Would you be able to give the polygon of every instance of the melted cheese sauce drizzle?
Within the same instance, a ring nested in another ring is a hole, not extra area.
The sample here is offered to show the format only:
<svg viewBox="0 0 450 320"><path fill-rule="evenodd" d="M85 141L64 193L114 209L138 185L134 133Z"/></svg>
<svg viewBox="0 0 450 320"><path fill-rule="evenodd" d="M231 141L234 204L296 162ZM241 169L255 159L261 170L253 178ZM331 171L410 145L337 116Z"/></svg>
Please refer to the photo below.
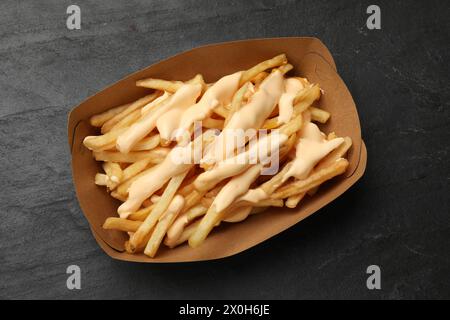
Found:
<svg viewBox="0 0 450 320"><path fill-rule="evenodd" d="M123 153L128 153L132 148L132 147L153 130L159 117L169 110L175 107L182 108L192 105L201 92L201 85L197 84L185 84L174 94L153 109L144 114L138 122L134 123L132 126L119 136L116 142L116 146L119 151Z"/></svg>
<svg viewBox="0 0 450 320"><path fill-rule="evenodd" d="M291 118L293 113L294 101L296 96L298 92L304 88L303 84L299 79L295 78L289 78L285 80L284 87L285 87L284 92L281 96L278 104L279 108L278 124L280 125L289 122Z"/></svg>
<svg viewBox="0 0 450 320"><path fill-rule="evenodd" d="M305 179L317 163L325 156L344 142L344 138L338 138L328 141L323 133L322 133L315 123L308 122L301 131L299 141L296 147L296 155L290 168L283 177L283 181L285 181L291 177L295 177L297 179Z"/></svg>
<svg viewBox="0 0 450 320"><path fill-rule="evenodd" d="M214 163L223 159L226 159L228 155L224 153L226 149L226 144L234 140L234 130L239 129L243 130L260 128L265 120L271 113L277 104L282 94L284 79L282 73L278 71L275 71L268 76L261 84L258 91L253 94L249 102L245 105L232 116L228 124L217 138L211 148L202 160L202 162ZM236 145L236 149L242 147L242 145Z"/></svg>

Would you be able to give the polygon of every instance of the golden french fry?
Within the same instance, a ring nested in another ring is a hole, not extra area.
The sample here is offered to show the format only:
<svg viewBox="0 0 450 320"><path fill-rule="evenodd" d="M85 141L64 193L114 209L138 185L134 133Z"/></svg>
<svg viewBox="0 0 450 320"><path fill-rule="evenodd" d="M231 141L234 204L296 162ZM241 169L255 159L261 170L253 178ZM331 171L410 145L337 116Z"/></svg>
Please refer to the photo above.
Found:
<svg viewBox="0 0 450 320"><path fill-rule="evenodd" d="M343 137L344 141L340 145L321 160L319 162L316 166L313 171L314 172L321 170L329 166L341 158L345 155L352 145L352 141L350 137Z"/></svg>
<svg viewBox="0 0 450 320"><path fill-rule="evenodd" d="M194 190L187 195L185 197L185 205L183 209L183 213L185 212L195 205L198 204L203 197L205 193L204 191L199 191L194 189Z"/></svg>
<svg viewBox="0 0 450 320"><path fill-rule="evenodd" d="M105 220L105 221L102 228L107 229L118 230L128 232L135 232L139 227L142 223L141 221L134 221L126 219L115 217L110 217Z"/></svg>
<svg viewBox="0 0 450 320"><path fill-rule="evenodd" d="M224 125L224 121L222 120L211 118L207 118L202 121L202 125L204 128L213 129L223 129Z"/></svg>
<svg viewBox="0 0 450 320"><path fill-rule="evenodd" d="M293 65L292 65L288 63L288 64L283 65L277 68L277 70L278 70L284 75L293 69Z"/></svg>
<svg viewBox="0 0 450 320"><path fill-rule="evenodd" d="M107 150L115 146L115 142L118 136L127 129L126 127L124 128L119 128L116 130L111 131L105 134L98 136L88 136L83 140L83 144L89 149L95 151L102 151Z"/></svg>
<svg viewBox="0 0 450 320"><path fill-rule="evenodd" d="M328 134L327 139L328 140L332 140L336 138L337 138L337 136L335 132L332 132Z"/></svg>
<svg viewBox="0 0 450 320"><path fill-rule="evenodd" d="M107 174L109 178L108 185L107 183L108 188L113 189L121 182L123 176L123 172L119 164L118 163L108 162L104 162L103 164L103 168L106 174Z"/></svg>
<svg viewBox="0 0 450 320"><path fill-rule="evenodd" d="M306 192L310 189L318 186L324 182L332 178L345 172L348 166L348 160L341 158L329 166L312 174L307 178L303 180L297 180L291 183L289 183L279 188L276 192L271 195L272 199L282 199L300 193Z"/></svg>
<svg viewBox="0 0 450 320"><path fill-rule="evenodd" d="M310 107L309 109L311 112L311 120L314 121L325 124L329 119L331 115L330 113L321 109L314 107Z"/></svg>
<svg viewBox="0 0 450 320"><path fill-rule="evenodd" d="M200 200L200 204L206 207L210 207L212 204L214 200L214 198L210 198L204 197Z"/></svg>
<svg viewBox="0 0 450 320"><path fill-rule="evenodd" d="M285 54L281 54L277 56L276 56L271 59L264 61L245 71L243 73L241 77L239 86L240 86L256 77L259 74L264 71L268 69L275 68L287 63L287 59Z"/></svg>
<svg viewBox="0 0 450 320"><path fill-rule="evenodd" d="M143 139L134 146L131 150L132 151L140 151L151 150L157 147L160 143L160 138L159 134L156 134L152 135Z"/></svg>
<svg viewBox="0 0 450 320"><path fill-rule="evenodd" d="M194 180L195 182L196 176L193 176L188 179L189 178L186 178L183 184L185 184L179 189L178 193L184 197L185 197L190 193L195 190L193 183Z"/></svg>
<svg viewBox="0 0 450 320"><path fill-rule="evenodd" d="M244 97L244 96L247 91L249 86L249 82L246 82L234 95L231 103L231 107L225 119L224 127L225 126L226 126L235 112L237 112L241 107Z"/></svg>
<svg viewBox="0 0 450 320"><path fill-rule="evenodd" d="M156 148L149 151L136 151L125 154L118 152L112 151L108 151L94 152L94 156L97 161L102 161L132 163L145 159L150 159L150 162L155 164L160 162L166 157L170 150L166 148Z"/></svg>
<svg viewBox="0 0 450 320"><path fill-rule="evenodd" d="M140 227L130 238L130 245L132 249L138 247L154 227L160 218L164 213L169 206L176 193L178 189L185 177L188 171L174 177L170 180L159 201L157 202ZM185 202L183 199L183 204Z"/></svg>
<svg viewBox="0 0 450 320"><path fill-rule="evenodd" d="M191 236L194 232L195 230L198 226L200 222L200 220L198 220L190 224L185 228L180 236L176 239L170 239L170 240L166 237L164 244L171 248L173 248L187 241Z"/></svg>
<svg viewBox="0 0 450 320"><path fill-rule="evenodd" d="M152 101L160 95L159 91L153 93L145 96L139 99L132 103L126 108L122 111L114 116L103 124L101 131L103 133L105 133L112 129L118 122L136 110L140 109Z"/></svg>
<svg viewBox="0 0 450 320"><path fill-rule="evenodd" d="M115 191L112 191L110 194L112 197L121 201L124 202L128 199L127 198L120 194Z"/></svg>
<svg viewBox="0 0 450 320"><path fill-rule="evenodd" d="M131 248L129 241L126 241L125 244L125 249L127 253L132 254L140 253L144 251L145 247L148 242L150 238L151 233L150 233L139 246L132 251Z"/></svg>
<svg viewBox="0 0 450 320"><path fill-rule="evenodd" d="M153 170L154 168L155 167L151 167L147 169L142 171L137 174L126 180L124 178L124 182L117 186L116 188L116 192L121 195L125 197L128 196L128 190L133 182L137 180L138 178L142 176L148 172L147 170ZM144 159L150 161L150 157L149 159ZM135 163L137 163L141 161L143 160L141 160L139 161Z"/></svg>
<svg viewBox="0 0 450 320"><path fill-rule="evenodd" d="M291 134L285 144L282 146L281 147L279 151L279 161L280 163L284 161L284 159L288 156L289 152L294 149L295 145L295 143L297 140L297 135L298 134L295 133Z"/></svg>
<svg viewBox="0 0 450 320"><path fill-rule="evenodd" d="M142 109L139 109L132 112L126 116L113 126L111 129L107 130L103 130L103 126L101 132L104 134L109 132L112 131L118 130L122 128L126 128L130 126L141 118L142 115L141 112Z"/></svg>
<svg viewBox="0 0 450 320"><path fill-rule="evenodd" d="M268 206L277 207L283 207L284 204L282 199L276 199L268 198L270 199L265 199L257 202L255 203L247 201L240 201L236 202L235 206L238 207L246 206L263 207L270 207Z"/></svg>
<svg viewBox="0 0 450 320"><path fill-rule="evenodd" d="M100 173L97 173L95 176L95 184L101 186L107 186L109 178L108 175Z"/></svg>
<svg viewBox="0 0 450 320"><path fill-rule="evenodd" d="M130 106L131 104L132 103L127 103L129 104L126 104L109 109L99 114L93 115L90 119L90 124L95 127L101 127L105 122L109 120L116 115L120 113Z"/></svg>
<svg viewBox="0 0 450 320"><path fill-rule="evenodd" d="M193 233L189 238L188 242L190 247L195 248L199 246L203 242L214 227L218 223L226 216L226 210L221 212L216 211L215 204L208 209L208 210L205 216L203 217L198 226Z"/></svg>
<svg viewBox="0 0 450 320"><path fill-rule="evenodd" d="M314 172L318 172L316 171L321 170L327 167L337 160L345 155L351 146L352 145L352 141L350 137L344 137L344 142L338 147L331 152L320 161L316 166L313 171ZM319 187L319 186L316 187L311 189L307 192L309 196L313 196L317 191ZM329 134L328 138L329 140L334 139L336 138L336 134L334 132Z"/></svg>
<svg viewBox="0 0 450 320"><path fill-rule="evenodd" d="M136 86L148 88L162 91L166 91L172 93L176 92L184 83L181 81L171 81L159 79L151 78L146 78L148 79L144 79L136 81Z"/></svg>
<svg viewBox="0 0 450 320"><path fill-rule="evenodd" d="M255 86L257 89L261 83L269 74L268 72L263 71L254 77L251 81Z"/></svg>
<svg viewBox="0 0 450 320"><path fill-rule="evenodd" d="M229 114L229 110L223 106L219 105L219 106L213 109L214 113L215 113L224 118L224 119L227 118L228 114Z"/></svg>
<svg viewBox="0 0 450 320"><path fill-rule="evenodd" d="M279 128L279 133L288 136L290 136L295 133L302 128L303 122L303 118L302 114L299 114L291 119L289 122L283 125Z"/></svg>
<svg viewBox="0 0 450 320"><path fill-rule="evenodd" d="M303 198L305 195L305 193L301 193L288 197L286 201L285 202L286 207L291 208L295 208L298 204Z"/></svg>
<svg viewBox="0 0 450 320"><path fill-rule="evenodd" d="M151 162L149 157L144 159L140 160L133 163L123 170L123 174L122 181L125 182L138 174L146 169Z"/></svg>
<svg viewBox="0 0 450 320"><path fill-rule="evenodd" d="M154 208L155 206L155 204L151 204L150 206L146 207L143 208L137 211L130 214L127 219L133 220L136 221L144 221L146 218Z"/></svg>
<svg viewBox="0 0 450 320"><path fill-rule="evenodd" d="M320 87L317 85L313 85L313 86L305 88L299 92L294 101L295 104L292 117L295 117L301 114L310 107L312 103L320 98ZM266 120L261 128L268 129L273 129L279 127L278 117L274 117Z"/></svg>
<svg viewBox="0 0 450 320"><path fill-rule="evenodd" d="M159 220L150 238L143 253L150 257L154 257L168 229L182 209L184 205L184 199L181 195L176 195L172 200L167 210L164 214Z"/></svg>
<svg viewBox="0 0 450 320"><path fill-rule="evenodd" d="M206 92L207 86L202 75L200 74L198 74L191 79L186 82L189 84L201 84L202 86L202 93Z"/></svg>
<svg viewBox="0 0 450 320"><path fill-rule="evenodd" d="M192 207L184 213L187 217L187 221L191 221L198 217L203 216L207 211L207 207L204 206L200 204Z"/></svg>

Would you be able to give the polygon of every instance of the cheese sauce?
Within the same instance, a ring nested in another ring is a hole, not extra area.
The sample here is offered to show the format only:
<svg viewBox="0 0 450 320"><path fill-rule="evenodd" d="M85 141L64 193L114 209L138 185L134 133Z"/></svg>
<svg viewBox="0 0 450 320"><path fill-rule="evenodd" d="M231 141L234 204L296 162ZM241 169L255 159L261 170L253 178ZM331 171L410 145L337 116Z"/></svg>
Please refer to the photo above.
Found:
<svg viewBox="0 0 450 320"><path fill-rule="evenodd" d="M206 90L206 91L198 103L192 106L185 111L180 118L179 128L182 130L189 130L195 121L200 121L210 116L214 108L220 106L224 106L230 103L233 96L238 88L242 72L236 72L236 73L223 77Z"/></svg>
<svg viewBox="0 0 450 320"><path fill-rule="evenodd" d="M261 173L262 165L258 164L253 166L252 166L244 172L234 177L223 187L215 198L212 204L219 213L228 207L229 207L234 200L239 196L243 194L248 190L250 186Z"/></svg>
<svg viewBox="0 0 450 320"><path fill-rule="evenodd" d="M183 148L188 148L191 150L193 142L184 147L173 148L163 161L159 164L155 166L145 174L132 183L129 189L129 195L127 200L118 208L118 212L121 218L126 218L130 214L138 210L142 204L144 200L150 197L166 183L169 179L190 169L193 165L193 161L185 161L184 163L180 161L175 162L174 159L179 158L179 154L191 154L189 151L183 152Z"/></svg>
<svg viewBox="0 0 450 320"><path fill-rule="evenodd" d="M194 183L197 185L216 183L216 184L226 178L233 176L242 172L249 166L250 162L257 163L262 161L264 156L265 159L287 141L288 137L283 134L276 133L267 135L261 138L246 151L235 156L224 160L217 163L215 167L210 170L204 172L199 175ZM261 153L265 150L265 154Z"/></svg>
<svg viewBox="0 0 450 320"><path fill-rule="evenodd" d="M201 91L201 86L197 84L185 84L171 96L153 109L144 114L140 120L132 125L131 127L119 136L116 142L116 146L119 151L123 153L128 153L136 143L146 136L155 128L158 118L166 112L174 107L183 108L187 107L193 104Z"/></svg>
<svg viewBox="0 0 450 320"><path fill-rule="evenodd" d="M240 129L244 131L248 129L257 129L261 127L266 118L270 115L277 104L283 92L283 86L284 82L282 73L278 71L274 71L261 84L258 91L252 95L248 104L244 105L241 109L234 113L227 125L215 141L214 144L202 160L202 162L214 163L226 158L231 154L225 154L225 147L227 143L233 143L234 139L234 135L233 130ZM235 145L236 149L242 147L242 145ZM229 147L228 152L233 151Z"/></svg>
<svg viewBox="0 0 450 320"><path fill-rule="evenodd" d="M315 123L308 122L301 131L299 141L296 147L296 154L294 159L290 168L283 177L283 182L291 177L295 177L297 179L305 179L317 163L325 156L344 142L344 138L338 138L328 141L323 133L322 133Z"/></svg>
<svg viewBox="0 0 450 320"><path fill-rule="evenodd" d="M285 80L284 85L284 92L281 96L278 105L279 109L278 124L280 125L289 122L292 116L293 112L294 102L295 98L299 91L303 89L304 87L302 83L299 79L294 78L290 78Z"/></svg>
<svg viewBox="0 0 450 320"><path fill-rule="evenodd" d="M162 139L165 140L172 140L173 136L176 132L180 125L181 119L186 110L193 105L194 105L201 92L202 88L201 84L184 84L178 91L183 90L187 91L182 102L175 104L163 114L160 115L156 122L156 126Z"/></svg>

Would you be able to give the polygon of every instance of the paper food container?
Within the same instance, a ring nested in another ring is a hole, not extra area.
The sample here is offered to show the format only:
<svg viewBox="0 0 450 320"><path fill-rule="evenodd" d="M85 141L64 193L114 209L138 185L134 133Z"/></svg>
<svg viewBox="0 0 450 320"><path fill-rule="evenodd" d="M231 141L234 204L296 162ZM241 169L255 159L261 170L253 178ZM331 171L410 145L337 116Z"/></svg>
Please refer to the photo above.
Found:
<svg viewBox="0 0 450 320"><path fill-rule="evenodd" d="M77 196L82 210L90 225L93 235L103 250L114 259L139 262L182 262L218 259L236 254L254 246L289 228L334 200L352 186L363 174L366 166L367 152L361 137L361 130L356 107L351 95L342 79L338 75L334 61L329 51L320 40L313 38L274 38L231 42L204 46L190 50L154 64L123 79L92 96L73 109L68 117L68 140L72 157L72 173ZM89 117L118 105L133 101L152 90L136 87L134 81L149 77L173 80L188 80L198 73L202 74L207 82L213 82L225 75L247 68L281 53L285 53L294 68L289 74L306 77L313 83L319 83L325 92L317 106L332 113L328 124L319 126L325 133L333 131L339 136L350 136L353 141L353 145L348 154L349 166L345 174L323 184L316 195L304 198L296 209L280 208L271 208L262 213L254 215L239 223L224 223L219 227L214 229L202 245L194 249L185 244L173 249L161 246L155 258L150 258L142 254L132 255L124 251L124 242L127 236L123 232L101 229L106 217L117 216L117 208L120 203L109 195L104 188L94 184L94 177L101 167L94 159L91 152L83 146L82 141L88 135L98 134L97 129L90 126Z"/></svg>

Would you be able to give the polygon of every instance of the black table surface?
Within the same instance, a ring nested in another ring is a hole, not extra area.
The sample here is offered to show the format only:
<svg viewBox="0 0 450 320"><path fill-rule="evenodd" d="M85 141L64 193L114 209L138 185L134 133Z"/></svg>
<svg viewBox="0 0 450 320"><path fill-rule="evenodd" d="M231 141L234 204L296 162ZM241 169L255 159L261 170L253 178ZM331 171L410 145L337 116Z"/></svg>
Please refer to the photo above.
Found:
<svg viewBox="0 0 450 320"><path fill-rule="evenodd" d="M175 1L75 1L81 7L81 30L67 30L66 23L68 1L28 1L0 1L0 181L3 187L0 193L0 298L168 298L233 298L237 299L358 298L382 299L423 298L450 298L450 254L449 157L450 123L449 54L450 6L447 1L376 1L381 10L381 30L369 30L366 26L368 1ZM72 184L66 125L69 110L87 97L127 75L166 57L200 45L231 40L280 36L316 36L326 44L334 56L339 72L352 93L358 108L364 139L369 153L367 170L363 178L345 194L309 218L277 236L241 254L219 261L179 264L136 264L112 260L99 248L79 207ZM70 264L81 267L81 290L68 290L66 269ZM373 264L381 267L381 290L368 290L366 268Z"/></svg>

